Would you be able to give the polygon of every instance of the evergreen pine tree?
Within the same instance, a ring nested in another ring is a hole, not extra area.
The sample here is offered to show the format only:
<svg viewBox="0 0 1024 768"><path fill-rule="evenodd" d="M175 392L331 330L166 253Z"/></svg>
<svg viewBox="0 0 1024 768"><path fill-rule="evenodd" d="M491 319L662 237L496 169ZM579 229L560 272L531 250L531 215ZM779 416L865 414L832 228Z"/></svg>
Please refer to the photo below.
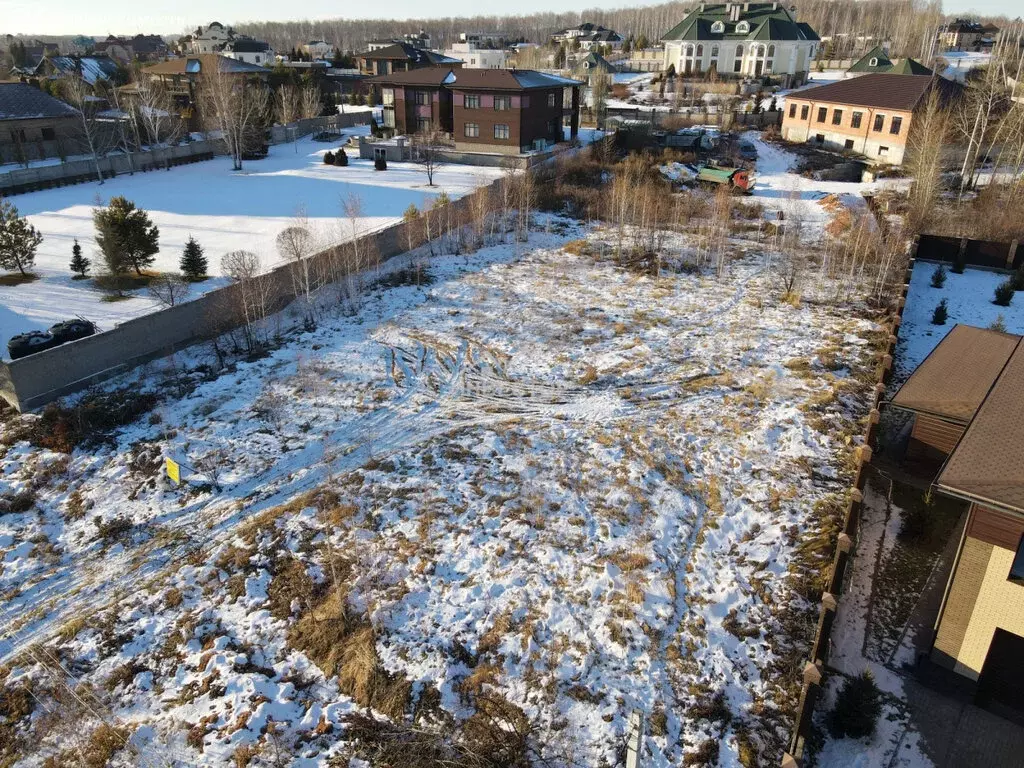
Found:
<svg viewBox="0 0 1024 768"><path fill-rule="evenodd" d="M203 248L191 235L185 246L180 262L180 269L185 278L191 281L198 281L204 279L207 275L208 263Z"/></svg>
<svg viewBox="0 0 1024 768"><path fill-rule="evenodd" d="M88 275L88 273L91 263L89 259L83 255L81 247L76 237L73 244L72 253L72 258L70 264L70 269L77 276L73 279L85 279Z"/></svg>

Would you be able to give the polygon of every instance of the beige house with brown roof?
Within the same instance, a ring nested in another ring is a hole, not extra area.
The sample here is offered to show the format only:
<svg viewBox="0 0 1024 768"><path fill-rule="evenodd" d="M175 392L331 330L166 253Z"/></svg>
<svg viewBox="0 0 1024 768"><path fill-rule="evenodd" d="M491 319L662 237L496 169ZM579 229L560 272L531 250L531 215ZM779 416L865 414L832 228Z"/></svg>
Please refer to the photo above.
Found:
<svg viewBox="0 0 1024 768"><path fill-rule="evenodd" d="M933 485L938 492L969 503L964 531L935 625L931 657L934 662L976 683L975 702L1007 718L1024 722L1024 347L1019 336L957 325L907 381L891 402L895 406L911 410L928 425L937 420L960 433ZM928 447L940 451L946 446L932 441Z"/></svg>

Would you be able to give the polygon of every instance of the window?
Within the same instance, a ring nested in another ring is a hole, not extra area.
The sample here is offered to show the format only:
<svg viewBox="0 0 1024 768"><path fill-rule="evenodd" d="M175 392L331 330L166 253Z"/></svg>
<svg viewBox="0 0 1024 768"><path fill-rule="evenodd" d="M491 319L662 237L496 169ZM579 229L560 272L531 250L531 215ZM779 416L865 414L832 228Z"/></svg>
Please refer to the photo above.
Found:
<svg viewBox="0 0 1024 768"><path fill-rule="evenodd" d="M877 114L874 119L873 129L875 132L879 132L883 130L884 124L885 115L881 114Z"/></svg>
<svg viewBox="0 0 1024 768"><path fill-rule="evenodd" d="M742 59L736 59L734 65L734 73L740 73L742 66Z"/></svg>
<svg viewBox="0 0 1024 768"><path fill-rule="evenodd" d="M827 112L827 107L818 107L817 122L822 123L826 122Z"/></svg>
<svg viewBox="0 0 1024 768"><path fill-rule="evenodd" d="M431 120L428 118L422 117L417 119L417 132L422 133L429 133L431 130Z"/></svg>
<svg viewBox="0 0 1024 768"><path fill-rule="evenodd" d="M760 45L757 49L757 57L762 58L764 58L766 49L764 45Z"/></svg>
<svg viewBox="0 0 1024 768"><path fill-rule="evenodd" d="M885 146L880 146L878 150L878 154L880 157L885 156L887 156L889 147Z"/></svg>
<svg viewBox="0 0 1024 768"><path fill-rule="evenodd" d="M41 129L42 139L45 141L51 141L56 139L55 129L51 127L44 127Z"/></svg>
<svg viewBox="0 0 1024 768"><path fill-rule="evenodd" d="M774 58L776 49L774 44L768 46L767 56L770 58Z"/></svg>
<svg viewBox="0 0 1024 768"><path fill-rule="evenodd" d="M901 130L902 121L902 117L894 116L891 121L890 129L890 133L894 135L898 135Z"/></svg>
<svg viewBox="0 0 1024 768"><path fill-rule="evenodd" d="M500 111L509 110L511 107L511 97L507 96L494 96L494 109Z"/></svg>
<svg viewBox="0 0 1024 768"><path fill-rule="evenodd" d="M476 109L480 108L480 96L477 94L464 94L464 107L467 109Z"/></svg>
<svg viewBox="0 0 1024 768"><path fill-rule="evenodd" d="M1024 584L1024 536L1018 544L1018 545L1008 578L1011 581Z"/></svg>
<svg viewBox="0 0 1024 768"><path fill-rule="evenodd" d="M796 104L790 104L789 109L789 117L791 118L795 118L796 114L797 106Z"/></svg>
<svg viewBox="0 0 1024 768"><path fill-rule="evenodd" d="M548 94L548 98L547 102L550 109L556 107L556 94L552 92Z"/></svg>
<svg viewBox="0 0 1024 768"><path fill-rule="evenodd" d="M851 119L851 127L858 130L861 126L862 122L863 113L858 111L853 111Z"/></svg>
<svg viewBox="0 0 1024 768"><path fill-rule="evenodd" d="M872 57L869 62L869 66L874 67L878 66L878 58L876 57Z"/></svg>
<svg viewBox="0 0 1024 768"><path fill-rule="evenodd" d="M737 33L745 34L749 33L750 29L749 21L742 21L737 24L736 29Z"/></svg>
<svg viewBox="0 0 1024 768"><path fill-rule="evenodd" d="M742 57L744 52L744 48L742 44L741 45L737 45L735 55L738 57Z"/></svg>
<svg viewBox="0 0 1024 768"><path fill-rule="evenodd" d="M833 109L832 124L835 125L841 125L842 121L843 114L843 110L839 109Z"/></svg>
<svg viewBox="0 0 1024 768"><path fill-rule="evenodd" d="M844 145L846 150L852 150L854 147L854 141L851 139L847 139Z"/></svg>
<svg viewBox="0 0 1024 768"><path fill-rule="evenodd" d="M414 91L414 103L417 105L428 105L430 102L429 96L430 96L429 92L425 91Z"/></svg>
<svg viewBox="0 0 1024 768"><path fill-rule="evenodd" d="M475 123L468 123L468 122L464 124L464 135L467 137L475 138L479 137L479 124Z"/></svg>
<svg viewBox="0 0 1024 768"><path fill-rule="evenodd" d="M725 30L725 24L721 21L716 21L712 24L711 31L714 34L723 34Z"/></svg>
<svg viewBox="0 0 1024 768"><path fill-rule="evenodd" d="M809 116L809 105L801 105L801 120L807 120Z"/></svg>
<svg viewBox="0 0 1024 768"><path fill-rule="evenodd" d="M704 48L702 44L699 44L696 49L696 55L698 58L702 58L704 54Z"/></svg>
<svg viewBox="0 0 1024 768"><path fill-rule="evenodd" d="M818 144L824 144L825 140L825 138L824 134L816 134L816 135L815 139Z"/></svg>
<svg viewBox="0 0 1024 768"><path fill-rule="evenodd" d="M382 91L382 104L385 106L394 106L394 89L390 88L383 88Z"/></svg>
<svg viewBox="0 0 1024 768"><path fill-rule="evenodd" d="M694 47L692 44L688 44L686 48L686 56L689 57L693 57L694 53Z"/></svg>
<svg viewBox="0 0 1024 768"><path fill-rule="evenodd" d="M711 57L716 59L719 55L719 47L718 45L714 45L711 49Z"/></svg>
<svg viewBox="0 0 1024 768"><path fill-rule="evenodd" d="M510 136L509 126L506 124L494 124L494 138L507 140Z"/></svg>

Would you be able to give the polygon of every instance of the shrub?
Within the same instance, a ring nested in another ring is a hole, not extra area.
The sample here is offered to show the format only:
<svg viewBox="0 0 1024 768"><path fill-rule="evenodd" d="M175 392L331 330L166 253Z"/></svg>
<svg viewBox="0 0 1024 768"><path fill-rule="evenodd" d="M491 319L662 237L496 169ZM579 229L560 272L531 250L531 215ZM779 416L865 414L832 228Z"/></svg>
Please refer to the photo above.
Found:
<svg viewBox="0 0 1024 768"><path fill-rule="evenodd" d="M957 274L963 274L966 266L966 261L964 251L959 251L954 259L951 271Z"/></svg>
<svg viewBox="0 0 1024 768"><path fill-rule="evenodd" d="M946 281L947 276L946 271L943 265L939 264L934 271L931 278L931 286L935 288L942 288Z"/></svg>
<svg viewBox="0 0 1024 768"><path fill-rule="evenodd" d="M1005 322L1004 316L1001 312L997 317L988 327L988 329L1002 333L1007 333L1007 328Z"/></svg>
<svg viewBox="0 0 1024 768"><path fill-rule="evenodd" d="M995 290L993 302L1000 306L1009 306L1013 298L1015 291L1015 283L1013 279L1009 278L997 286Z"/></svg>
<svg viewBox="0 0 1024 768"><path fill-rule="evenodd" d="M948 314L947 301L946 299L942 299L934 309L931 322L936 325L944 325L946 322Z"/></svg>
<svg viewBox="0 0 1024 768"><path fill-rule="evenodd" d="M860 674L846 680L838 695L836 705L829 715L828 722L829 731L835 738L861 738L870 737L874 732L877 720L881 713L881 694L869 669Z"/></svg>
<svg viewBox="0 0 1024 768"><path fill-rule="evenodd" d="M335 161L335 157L333 153L328 150L323 157L323 163L326 165L334 165Z"/></svg>
<svg viewBox="0 0 1024 768"><path fill-rule="evenodd" d="M339 148L338 152L334 156L334 164L339 167L344 167L348 166L349 162L347 154L343 148ZM386 169L386 162L385 167Z"/></svg>

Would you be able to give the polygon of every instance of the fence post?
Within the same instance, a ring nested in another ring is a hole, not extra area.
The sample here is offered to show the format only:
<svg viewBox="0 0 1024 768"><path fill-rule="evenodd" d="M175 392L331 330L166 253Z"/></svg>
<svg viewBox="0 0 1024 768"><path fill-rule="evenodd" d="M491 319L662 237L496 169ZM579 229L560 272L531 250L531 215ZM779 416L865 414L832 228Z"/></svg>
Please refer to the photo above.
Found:
<svg viewBox="0 0 1024 768"><path fill-rule="evenodd" d="M1016 252L1019 244L1019 239L1014 239L1010 244L1008 250L1006 266L1007 270L1012 270L1015 259Z"/></svg>
<svg viewBox="0 0 1024 768"><path fill-rule="evenodd" d="M625 765L626 768L640 768L641 752L643 742L644 720L642 709L634 709L630 714L628 723L627 736L627 751Z"/></svg>

